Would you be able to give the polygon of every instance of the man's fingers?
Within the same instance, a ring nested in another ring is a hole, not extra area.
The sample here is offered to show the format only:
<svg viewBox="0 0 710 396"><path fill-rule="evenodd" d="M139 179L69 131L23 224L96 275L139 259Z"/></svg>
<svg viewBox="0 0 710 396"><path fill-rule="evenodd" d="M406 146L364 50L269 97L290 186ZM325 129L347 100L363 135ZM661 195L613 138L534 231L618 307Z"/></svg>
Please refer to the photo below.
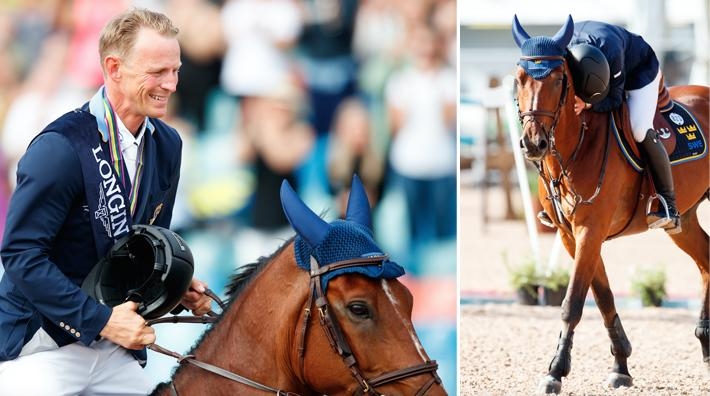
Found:
<svg viewBox="0 0 710 396"><path fill-rule="evenodd" d="M211 299L207 299L209 300L204 301L196 308L193 311L194 314L200 316L205 314L211 310Z"/></svg>
<svg viewBox="0 0 710 396"><path fill-rule="evenodd" d="M134 312L137 311L139 305L135 302L131 301L127 301L123 303L118 305L113 308L114 310L118 309L122 309L134 311Z"/></svg>
<svg viewBox="0 0 710 396"><path fill-rule="evenodd" d="M141 343L143 346L148 345L155 343L156 339L156 337L155 333L153 329L149 327L145 328L151 331L149 331L143 334L142 341Z"/></svg>
<svg viewBox="0 0 710 396"><path fill-rule="evenodd" d="M195 291L200 294L204 293L205 292L207 287L206 283L203 282L198 279L193 278L190 285L190 289Z"/></svg>

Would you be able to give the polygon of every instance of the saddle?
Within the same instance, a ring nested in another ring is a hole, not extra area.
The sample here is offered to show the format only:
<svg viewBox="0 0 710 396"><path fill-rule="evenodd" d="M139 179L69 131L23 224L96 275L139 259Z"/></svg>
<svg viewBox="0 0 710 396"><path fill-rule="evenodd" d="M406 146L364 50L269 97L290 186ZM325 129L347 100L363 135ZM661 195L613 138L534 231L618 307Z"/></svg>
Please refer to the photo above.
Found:
<svg viewBox="0 0 710 396"><path fill-rule="evenodd" d="M671 99L668 91L661 78L658 103L653 125L669 156L671 166L702 158L707 154L707 143L698 121L683 105ZM645 164L641 158L638 148L632 136L628 109L626 102L618 109L613 111L610 120L610 130L616 138L618 144L628 163L638 172L642 172Z"/></svg>

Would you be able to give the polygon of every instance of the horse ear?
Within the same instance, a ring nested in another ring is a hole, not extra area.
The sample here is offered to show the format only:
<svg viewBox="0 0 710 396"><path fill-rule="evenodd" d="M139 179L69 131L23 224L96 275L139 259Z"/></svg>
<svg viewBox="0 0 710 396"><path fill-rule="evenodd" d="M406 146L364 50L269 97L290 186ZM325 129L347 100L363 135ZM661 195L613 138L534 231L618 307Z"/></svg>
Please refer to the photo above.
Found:
<svg viewBox="0 0 710 396"><path fill-rule="evenodd" d="M281 187L280 194L283 210L289 222L296 232L312 247L316 247L322 242L331 226L308 208L302 200L297 195L288 182L284 180Z"/></svg>
<svg viewBox="0 0 710 396"><path fill-rule="evenodd" d="M366 191L361 181L358 176L354 173L352 180L350 195L349 195L346 213L346 220L352 221L365 226L372 231L371 216L371 212Z"/></svg>
<svg viewBox="0 0 710 396"><path fill-rule="evenodd" d="M519 49L525 41L530 38L529 34L523 29L516 15L514 17L512 27L512 31L513 37Z"/></svg>
<svg viewBox="0 0 710 396"><path fill-rule="evenodd" d="M574 32L574 23L571 15L568 15L568 18L564 25L551 39L556 42L559 47L563 49L567 47L570 42Z"/></svg>

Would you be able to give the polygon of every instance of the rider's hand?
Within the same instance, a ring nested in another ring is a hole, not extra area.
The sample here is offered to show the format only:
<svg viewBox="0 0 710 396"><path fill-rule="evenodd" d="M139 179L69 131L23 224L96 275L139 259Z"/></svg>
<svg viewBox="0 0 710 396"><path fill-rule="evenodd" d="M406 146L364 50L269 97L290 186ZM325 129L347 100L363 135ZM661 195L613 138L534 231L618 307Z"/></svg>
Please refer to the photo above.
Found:
<svg viewBox="0 0 710 396"><path fill-rule="evenodd" d="M200 316L205 314L211 310L212 299L206 295L204 293L208 286L203 282L197 279L193 278L189 288L181 300L181 304L188 309L192 311L194 315Z"/></svg>
<svg viewBox="0 0 710 396"><path fill-rule="evenodd" d="M585 102L577 96L575 94L575 99L574 110L576 115L580 115L583 110L589 109L591 108L591 104Z"/></svg>
<svg viewBox="0 0 710 396"><path fill-rule="evenodd" d="M136 312L139 304L129 301L114 307L108 322L100 333L101 336L125 348L130 349L139 350L155 342L156 338L154 330L146 325L145 319Z"/></svg>

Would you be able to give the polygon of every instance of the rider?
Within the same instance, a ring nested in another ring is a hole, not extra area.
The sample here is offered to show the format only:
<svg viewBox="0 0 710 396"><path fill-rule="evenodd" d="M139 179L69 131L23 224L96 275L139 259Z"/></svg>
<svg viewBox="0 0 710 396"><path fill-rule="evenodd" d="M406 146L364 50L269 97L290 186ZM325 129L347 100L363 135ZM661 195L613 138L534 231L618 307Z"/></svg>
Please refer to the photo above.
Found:
<svg viewBox="0 0 710 396"><path fill-rule="evenodd" d="M584 21L574 24L574 32L567 48L571 49L582 44L586 44L601 51L602 60L608 62L610 81L602 81L588 78L589 83L575 98L575 111L578 116L582 110L589 109L596 112L606 112L619 108L625 99L628 105L633 136L638 145L657 192L667 204L668 216L662 206L656 211L649 213L647 219L650 229L663 228L670 234L681 232L680 217L677 208L669 157L653 126L653 119L656 111L661 74L658 60L651 46L640 36L630 32L621 27L597 21ZM588 98L591 92L600 92L609 89L606 97L592 104L579 97ZM520 26L516 17L513 24ZM513 34L518 34L514 25ZM602 86L594 86L596 81ZM570 15L568 23L573 22Z"/></svg>
<svg viewBox="0 0 710 396"><path fill-rule="evenodd" d="M104 84L87 104L60 117L35 138L20 161L17 172L17 186L9 206L1 254L5 272L0 282L0 392L4 395L87 395L145 395L155 386L145 371L146 346L155 342L155 333L137 312L138 303L128 301L111 308L88 296L79 286L116 240L127 234L132 224L152 224L162 227L169 227L178 183L182 145L178 132L158 119L166 115L168 98L175 91L180 63L180 48L176 37L178 30L165 15L141 9L134 9L116 17L103 28L99 44ZM208 312L210 305L204 283L192 278L191 290L182 295L182 304L197 314Z"/></svg>

